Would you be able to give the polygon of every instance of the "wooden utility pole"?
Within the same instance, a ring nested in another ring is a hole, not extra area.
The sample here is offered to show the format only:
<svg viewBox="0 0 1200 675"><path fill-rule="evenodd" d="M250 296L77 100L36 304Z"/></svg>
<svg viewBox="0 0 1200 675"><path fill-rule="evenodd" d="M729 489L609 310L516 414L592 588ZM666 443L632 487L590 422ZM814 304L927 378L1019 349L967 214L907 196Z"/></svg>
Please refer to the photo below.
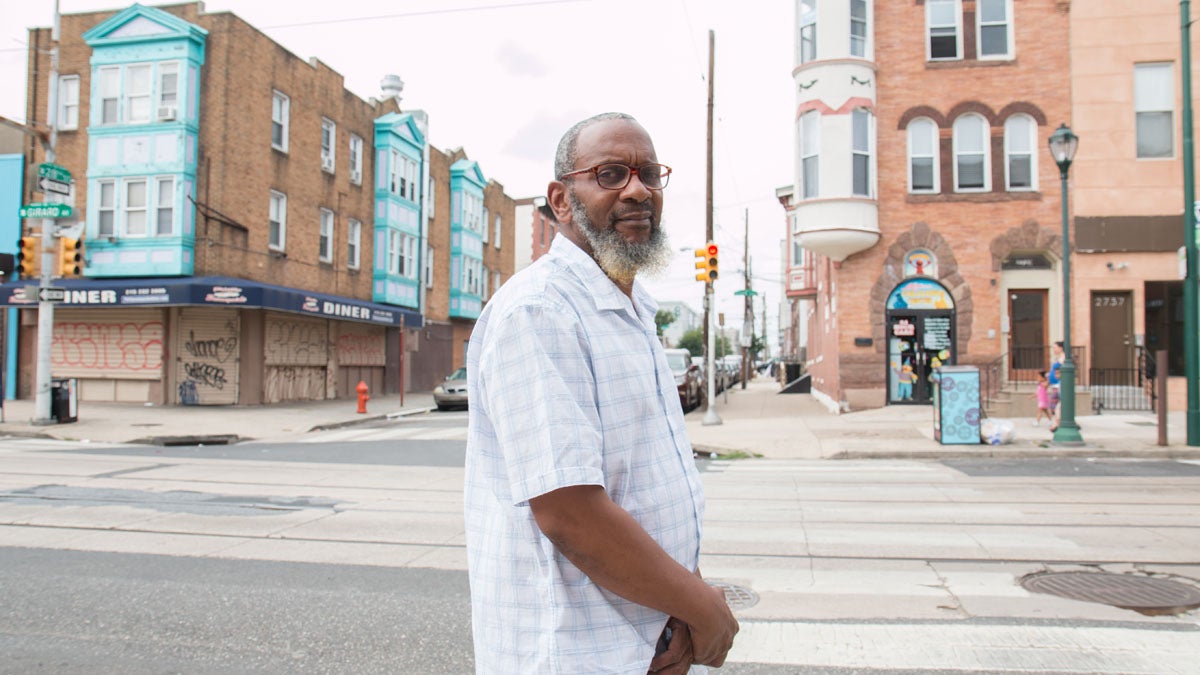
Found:
<svg viewBox="0 0 1200 675"><path fill-rule="evenodd" d="M713 134L714 102L714 64L715 38L714 31L710 29L708 33L709 41L707 117L707 132L706 136L707 156L706 185L706 244L714 241L713 208ZM713 282L710 280L705 287L704 312L704 335L706 354L706 374L708 382L705 413L702 424L707 425L721 425L722 421L715 410L715 332L712 327L714 296Z"/></svg>
<svg viewBox="0 0 1200 675"><path fill-rule="evenodd" d="M744 312L742 332L742 368L741 389L745 389L750 370L750 348L753 341L753 316L751 306L752 298L750 294L751 283L750 276L750 269L748 223L748 207L744 212L744 259L743 263L744 273Z"/></svg>

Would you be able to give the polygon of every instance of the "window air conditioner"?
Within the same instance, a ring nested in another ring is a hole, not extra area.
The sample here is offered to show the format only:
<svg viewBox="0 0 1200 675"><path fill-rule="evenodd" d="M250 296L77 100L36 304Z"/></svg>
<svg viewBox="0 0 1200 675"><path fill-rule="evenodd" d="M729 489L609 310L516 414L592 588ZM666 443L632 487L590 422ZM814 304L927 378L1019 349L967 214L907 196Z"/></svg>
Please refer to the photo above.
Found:
<svg viewBox="0 0 1200 675"><path fill-rule="evenodd" d="M356 184L360 184L362 179L361 171L357 170L351 170L350 175L350 181Z"/></svg>
<svg viewBox="0 0 1200 675"><path fill-rule="evenodd" d="M324 172L334 173L334 157L325 155L321 159L321 167Z"/></svg>
<svg viewBox="0 0 1200 675"><path fill-rule="evenodd" d="M157 115L159 121L175 121L177 114L177 108L174 106L163 106L158 108Z"/></svg>

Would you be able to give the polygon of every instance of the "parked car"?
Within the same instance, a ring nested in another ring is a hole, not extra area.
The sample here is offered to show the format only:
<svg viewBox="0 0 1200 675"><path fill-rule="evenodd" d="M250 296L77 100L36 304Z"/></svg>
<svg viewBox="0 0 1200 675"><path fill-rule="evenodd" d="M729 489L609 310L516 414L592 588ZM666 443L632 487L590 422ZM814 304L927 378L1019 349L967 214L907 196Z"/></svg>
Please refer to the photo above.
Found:
<svg viewBox="0 0 1200 675"><path fill-rule="evenodd" d="M453 407L468 408L467 376L465 367L461 367L446 377L443 383L434 388L433 395L438 410L446 410Z"/></svg>
<svg viewBox="0 0 1200 675"><path fill-rule="evenodd" d="M700 368L692 362L691 353L686 349L665 349L668 364L674 376L680 398L681 406L685 412L700 404L703 396L703 382Z"/></svg>

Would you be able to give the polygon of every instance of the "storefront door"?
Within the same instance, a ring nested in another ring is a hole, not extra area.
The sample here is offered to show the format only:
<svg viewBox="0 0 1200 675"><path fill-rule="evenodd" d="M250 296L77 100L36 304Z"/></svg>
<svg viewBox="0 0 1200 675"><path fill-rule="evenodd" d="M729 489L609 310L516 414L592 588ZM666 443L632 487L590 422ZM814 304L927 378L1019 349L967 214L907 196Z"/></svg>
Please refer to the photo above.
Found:
<svg viewBox="0 0 1200 675"><path fill-rule="evenodd" d="M888 352L887 361L888 404L928 404L932 401L934 368L956 363L956 337L955 316L952 297L942 285L931 279L917 277L899 284L889 297L886 319Z"/></svg>

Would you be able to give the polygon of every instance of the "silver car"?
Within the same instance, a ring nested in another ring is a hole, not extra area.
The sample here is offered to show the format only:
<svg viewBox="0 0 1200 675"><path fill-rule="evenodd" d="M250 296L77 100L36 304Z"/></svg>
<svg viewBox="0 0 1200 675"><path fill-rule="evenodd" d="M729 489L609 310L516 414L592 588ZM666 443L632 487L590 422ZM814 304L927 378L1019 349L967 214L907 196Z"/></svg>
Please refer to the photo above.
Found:
<svg viewBox="0 0 1200 675"><path fill-rule="evenodd" d="M446 377L443 383L434 388L433 395L438 410L446 410L453 407L468 408L467 380L466 367L461 367Z"/></svg>

